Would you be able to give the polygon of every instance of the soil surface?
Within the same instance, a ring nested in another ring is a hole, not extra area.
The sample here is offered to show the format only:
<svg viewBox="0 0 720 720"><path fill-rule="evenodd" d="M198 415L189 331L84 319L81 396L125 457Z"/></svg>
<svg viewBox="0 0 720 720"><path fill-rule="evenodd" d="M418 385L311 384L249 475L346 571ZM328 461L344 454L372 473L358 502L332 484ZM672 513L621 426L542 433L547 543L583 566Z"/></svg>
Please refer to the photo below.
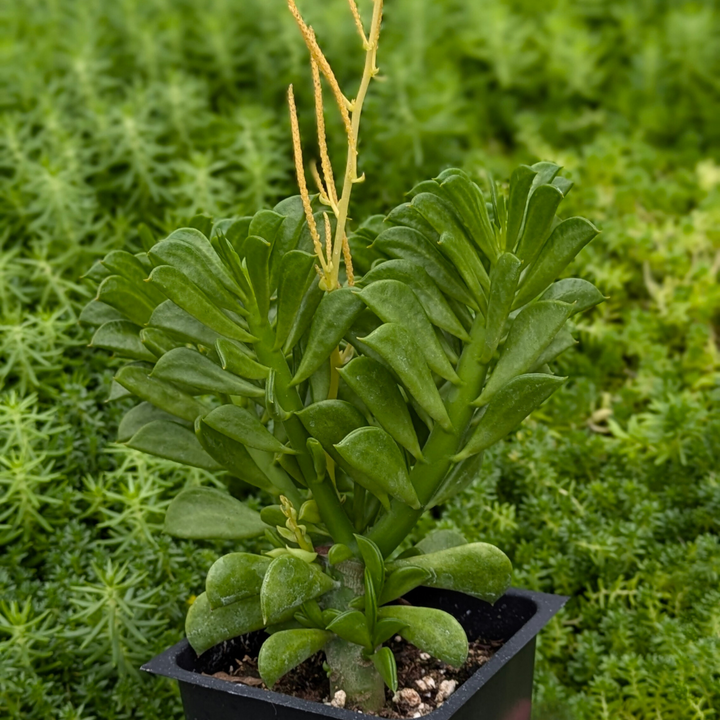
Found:
<svg viewBox="0 0 720 720"><path fill-rule="evenodd" d="M468 659L462 667L455 668L432 657L397 636L387 644L395 654L398 671L398 694L386 689L387 706L376 716L392 719L401 719L423 717L437 708L463 683L491 658L503 642L477 640L470 642ZM267 689L257 671L257 654L265 636L261 633L253 633L220 645L201 657L198 669L205 674L230 682ZM274 687L274 691L317 702L358 710L345 702L341 692L334 698L330 698L327 674L323 668L324 654L318 653L284 676Z"/></svg>

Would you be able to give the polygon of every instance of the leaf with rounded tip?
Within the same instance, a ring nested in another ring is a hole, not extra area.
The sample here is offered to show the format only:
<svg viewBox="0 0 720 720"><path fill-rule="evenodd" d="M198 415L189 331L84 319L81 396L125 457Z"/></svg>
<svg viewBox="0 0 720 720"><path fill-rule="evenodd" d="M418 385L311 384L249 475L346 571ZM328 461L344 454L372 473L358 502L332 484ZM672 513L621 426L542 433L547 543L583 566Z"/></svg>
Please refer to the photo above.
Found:
<svg viewBox="0 0 720 720"><path fill-rule="evenodd" d="M156 305L138 286L129 280L119 275L110 275L102 281L98 288L96 300L111 306L137 325L143 326L147 323Z"/></svg>
<svg viewBox="0 0 720 720"><path fill-rule="evenodd" d="M244 408L228 404L214 409L203 418L203 423L232 439L249 447L268 452L296 454L294 450L284 445L263 425L255 414Z"/></svg>
<svg viewBox="0 0 720 720"><path fill-rule="evenodd" d="M251 485L272 494L278 494L278 489L273 484L271 480L255 461L244 445L211 428L202 418L197 419L195 433L198 440L207 453L215 459L223 468L234 476Z"/></svg>
<svg viewBox="0 0 720 720"><path fill-rule="evenodd" d="M531 265L541 252L552 230L555 214L564 196L560 190L552 185L541 185L532 192L529 198L523 231L515 254L524 262L527 268Z"/></svg>
<svg viewBox="0 0 720 720"><path fill-rule="evenodd" d="M550 344L572 313L573 306L557 301L541 301L523 308L513 322L495 367L479 398L474 403L480 406L486 404L513 378L529 371L543 352Z"/></svg>
<svg viewBox="0 0 720 720"><path fill-rule="evenodd" d="M262 646L258 658L258 670L267 687L272 688L278 680L291 670L321 650L333 637L332 633L317 629L292 629L280 631L270 636Z"/></svg>
<svg viewBox="0 0 720 720"><path fill-rule="evenodd" d="M335 588L338 584L322 571L319 565L305 562L297 557L286 555L275 559L268 568L261 587L260 597L263 616L267 624L281 622L291 618L297 608L307 601L315 599Z"/></svg>
<svg viewBox="0 0 720 720"><path fill-rule="evenodd" d="M414 489L410 481L403 453L389 434L380 428L372 426L355 429L334 447L347 463L380 487L388 494L416 509L421 507Z"/></svg>
<svg viewBox="0 0 720 720"><path fill-rule="evenodd" d="M273 210L264 209L255 213L251 220L248 230L248 236L255 236L259 237L272 246L276 239L278 233L285 218L285 216Z"/></svg>
<svg viewBox="0 0 720 720"><path fill-rule="evenodd" d="M389 279L375 282L365 287L358 295L365 304L379 317L385 322L394 322L403 325L416 339L429 367L440 376L456 384L460 382L458 377L436 337L435 332L422 306L411 288L400 281Z"/></svg>
<svg viewBox="0 0 720 720"><path fill-rule="evenodd" d="M425 584L432 587L462 592L491 603L496 602L507 590L510 585L512 570L512 565L506 555L496 547L487 543L477 542L454 547L433 553L418 555L391 563L391 567L405 567L410 566L419 567L432 572L431 576Z"/></svg>
<svg viewBox="0 0 720 720"><path fill-rule="evenodd" d="M577 314L593 307L607 300L598 289L591 283L585 280L578 278L564 278L550 285L540 298L542 300L556 300L568 303L573 305L573 314Z"/></svg>
<svg viewBox="0 0 720 720"><path fill-rule="evenodd" d="M381 552L375 543L371 540L361 535L356 534L355 537L365 566L371 574L374 586L379 594L385 582L385 571L384 558Z"/></svg>
<svg viewBox="0 0 720 720"><path fill-rule="evenodd" d="M501 255L491 273L491 286L488 301L488 307L486 321L485 346L481 358L481 362L488 363L492 357L502 336L506 322L512 306L519 278L522 264L520 260L512 254L506 252Z"/></svg>
<svg viewBox="0 0 720 720"><path fill-rule="evenodd" d="M600 231L585 218L574 217L560 222L553 231L536 260L522 279L515 302L513 307L520 307L545 290L562 272L569 263Z"/></svg>
<svg viewBox="0 0 720 720"><path fill-rule="evenodd" d="M419 232L408 227L392 227L379 234L371 247L393 258L403 259L424 269L442 290L445 294L474 309L478 308L477 303L465 284L459 277L454 267L440 251L435 243Z"/></svg>
<svg viewBox="0 0 720 720"><path fill-rule="evenodd" d="M470 337L450 306L435 282L424 269L407 260L399 259L393 259L381 263L372 268L356 285L365 287L376 281L388 279L397 280L411 287L422 305L431 323L437 327L464 341L469 343Z"/></svg>
<svg viewBox="0 0 720 720"><path fill-rule="evenodd" d="M398 632L403 638L421 650L455 667L460 667L465 663L468 653L468 641L464 629L453 616L441 610L430 608L398 605L379 608L379 618L392 618L405 623L405 627Z"/></svg>
<svg viewBox="0 0 720 720"><path fill-rule="evenodd" d="M224 338L218 338L215 344L215 348L222 365L223 369L236 375L253 380L262 380L267 378L269 374L269 368L255 361L247 350L237 342Z"/></svg>
<svg viewBox="0 0 720 720"><path fill-rule="evenodd" d="M334 633L339 637L347 642L356 644L372 650L372 640L365 615L357 610L348 610L335 617L327 626L327 630Z"/></svg>
<svg viewBox="0 0 720 720"><path fill-rule="evenodd" d="M421 554L427 554L467 544L467 540L463 534L456 530L450 529L439 529L429 534L414 546Z"/></svg>
<svg viewBox="0 0 720 720"><path fill-rule="evenodd" d="M79 322L88 325L97 327L112 321L124 320L124 315L113 307L103 302L96 300L92 300L84 306L79 317Z"/></svg>
<svg viewBox="0 0 720 720"><path fill-rule="evenodd" d="M423 457L407 405L391 373L380 363L368 357L359 357L354 359L346 366L337 370L345 382L367 407L381 425L400 445L404 447L417 459Z"/></svg>
<svg viewBox="0 0 720 720"><path fill-rule="evenodd" d="M121 420L119 425L117 438L118 442L126 442L141 428L151 422L158 420L173 422L189 427L190 424L164 411L157 408L148 402L141 402L126 413Z"/></svg>
<svg viewBox="0 0 720 720"><path fill-rule="evenodd" d="M415 340L407 329L397 323L387 323L382 325L366 337L360 339L383 358L398 376L403 384L422 408L448 432L452 432L452 426L444 405L425 360Z"/></svg>
<svg viewBox="0 0 720 720"><path fill-rule="evenodd" d="M364 304L349 286L326 294L322 299L313 318L307 345L299 368L293 379L293 384L298 384L312 375L332 353L364 308Z"/></svg>
<svg viewBox="0 0 720 720"><path fill-rule="evenodd" d="M193 422L198 415L204 414L207 410L206 406L196 400L191 396L179 390L176 386L148 375L149 367L140 365L126 365L115 374L115 380L128 391L142 400L149 402L156 407L184 420Z"/></svg>
<svg viewBox="0 0 720 720"><path fill-rule="evenodd" d="M155 308L148 323L149 327L160 329L172 337L186 343L201 344L207 347L212 347L220 335L206 326L170 300L166 300Z"/></svg>
<svg viewBox="0 0 720 720"><path fill-rule="evenodd" d="M508 382L490 400L471 437L460 453L453 457L453 461L459 462L474 454L484 451L512 431L532 412L537 408L558 389L562 386L567 378L540 373L519 375Z"/></svg>
<svg viewBox="0 0 720 720"><path fill-rule="evenodd" d="M524 221L528 196L538 171L526 165L521 165L512 173L510 181L508 205L508 215L505 246L506 251L514 251Z"/></svg>
<svg viewBox="0 0 720 720"><path fill-rule="evenodd" d="M163 295L153 288L144 283L147 277L149 271L145 268L138 258L130 253L122 250L115 250L108 253L101 262L104 267L113 275L120 275L128 280L137 287L142 289L143 293L149 296L154 304L160 303L165 299Z"/></svg>
<svg viewBox="0 0 720 720"><path fill-rule="evenodd" d="M408 566L398 568L389 574L384 587L378 601L379 605L384 605L393 601L403 596L418 586L426 583L432 575L431 571L424 568Z"/></svg>
<svg viewBox="0 0 720 720"><path fill-rule="evenodd" d="M309 434L319 442L327 452L337 455L333 446L354 430L367 424L365 419L356 407L350 403L340 400L325 400L307 406L296 414Z"/></svg>
<svg viewBox="0 0 720 720"><path fill-rule="evenodd" d="M175 268L167 265L162 265L155 268L151 274L149 280L158 286L169 299L207 327L224 336L243 342L252 342L256 339L226 315L193 283L181 272Z"/></svg>
<svg viewBox="0 0 720 720"><path fill-rule="evenodd" d="M251 596L259 595L263 579L272 560L266 556L240 552L226 554L221 557L211 566L206 579L206 592L209 604L213 609L228 605Z"/></svg>
<svg viewBox="0 0 720 720"><path fill-rule="evenodd" d="M244 296L241 290L227 271L225 266L208 239L202 232L194 228L180 228L171 233L167 238L155 244L149 252L149 256L155 266L165 265L174 267L205 293L214 304L232 310L237 310L240 301Z"/></svg>
<svg viewBox="0 0 720 720"><path fill-rule="evenodd" d="M198 596L190 607L186 618L185 629L188 641L197 654L201 654L220 643L247 633L262 629L265 624L262 619L259 600L256 596L234 603L225 607L211 608L205 592Z"/></svg>
<svg viewBox="0 0 720 720"><path fill-rule="evenodd" d="M195 350L184 347L177 347L158 359L150 377L177 384L185 388L192 389L194 395L217 393L247 397L261 397L265 394L263 389L225 371L208 358Z"/></svg>
<svg viewBox="0 0 720 720"><path fill-rule="evenodd" d="M314 275L315 256L298 250L292 250L283 256L279 266L277 319L275 329L276 339L273 349L278 349L283 346L288 337L294 321L300 310L301 302L309 287Z"/></svg>
<svg viewBox="0 0 720 720"><path fill-rule="evenodd" d="M133 449L190 466L212 471L220 469L220 465L203 449L192 430L168 420L154 420L144 425L126 442L127 446Z"/></svg>
<svg viewBox="0 0 720 720"><path fill-rule="evenodd" d="M216 539L241 540L256 537L263 534L268 526L262 522L258 513L227 493L215 488L207 487L192 487L182 491L171 501L166 513L164 531L173 536L186 539Z"/></svg>
<svg viewBox="0 0 720 720"><path fill-rule="evenodd" d="M128 321L122 320L116 320L105 323L98 328L94 334L90 344L91 347L97 347L112 351L124 357L141 361L154 362L155 357L142 343L139 336L140 327Z"/></svg>

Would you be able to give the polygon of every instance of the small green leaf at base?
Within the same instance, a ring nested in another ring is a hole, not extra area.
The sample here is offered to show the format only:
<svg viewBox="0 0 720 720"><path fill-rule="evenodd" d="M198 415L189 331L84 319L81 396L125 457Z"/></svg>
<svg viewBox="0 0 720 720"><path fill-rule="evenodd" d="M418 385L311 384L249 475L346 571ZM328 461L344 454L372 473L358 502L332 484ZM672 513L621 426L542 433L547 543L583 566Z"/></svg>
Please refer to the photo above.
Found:
<svg viewBox="0 0 720 720"><path fill-rule="evenodd" d="M398 687L397 668L395 658L389 647L384 647L371 656L371 660L387 686L391 689L393 693L397 692Z"/></svg>

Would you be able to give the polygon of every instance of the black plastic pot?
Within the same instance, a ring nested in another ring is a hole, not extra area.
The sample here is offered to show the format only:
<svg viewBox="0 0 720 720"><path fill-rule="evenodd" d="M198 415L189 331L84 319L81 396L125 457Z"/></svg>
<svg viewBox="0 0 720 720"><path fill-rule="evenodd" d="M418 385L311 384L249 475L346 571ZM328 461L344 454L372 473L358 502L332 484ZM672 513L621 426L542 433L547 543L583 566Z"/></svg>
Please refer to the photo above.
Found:
<svg viewBox="0 0 720 720"><path fill-rule="evenodd" d="M440 707L425 717L431 720L530 720L531 710L536 636L565 603L566 597L516 589L512 589L493 606L460 593L423 588L418 588L406 597L414 604L439 608L455 616L467 632L469 639L504 640L504 646ZM179 680L182 699L187 720L317 720L325 718L340 720L360 720L369 716L343 709L335 708L258 688L228 682L200 673L220 670L222 659L218 654L209 660L217 667L208 667L207 652L198 663L198 657L184 639L142 667L144 671Z"/></svg>

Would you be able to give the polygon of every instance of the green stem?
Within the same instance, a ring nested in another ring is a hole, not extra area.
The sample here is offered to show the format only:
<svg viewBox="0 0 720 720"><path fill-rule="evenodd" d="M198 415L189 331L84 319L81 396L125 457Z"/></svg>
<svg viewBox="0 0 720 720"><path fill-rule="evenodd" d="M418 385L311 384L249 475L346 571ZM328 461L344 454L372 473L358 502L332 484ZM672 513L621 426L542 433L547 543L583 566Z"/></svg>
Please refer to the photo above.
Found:
<svg viewBox="0 0 720 720"><path fill-rule="evenodd" d="M297 459L304 477L312 488L313 496L316 500L321 517L334 541L351 546L355 546L354 529L332 484L326 481L321 483L316 482L314 465L307 451L306 444L308 434L296 415L291 415L283 424L293 448L298 452ZM254 344L259 361L275 371L275 389L278 401L285 411L293 413L303 409L303 404L295 387L290 385L292 376L285 357L280 350L272 350L275 339L274 334L267 322L252 314L249 318L251 331L259 340Z"/></svg>
<svg viewBox="0 0 720 720"><path fill-rule="evenodd" d="M475 410L471 404L480 394L487 371L487 364L483 364L480 359L484 348L485 332L485 318L478 312L471 330L471 339L464 349L458 364L457 372L461 380L461 385L452 387L445 402L455 432L447 433L436 423L423 449L427 463L417 462L411 472L410 477L422 506L428 503L451 466L451 457L458 452L459 446ZM384 515L371 531L369 537L375 542L386 557L403 541L423 514L423 509L414 510L402 502L393 501L389 512Z"/></svg>

